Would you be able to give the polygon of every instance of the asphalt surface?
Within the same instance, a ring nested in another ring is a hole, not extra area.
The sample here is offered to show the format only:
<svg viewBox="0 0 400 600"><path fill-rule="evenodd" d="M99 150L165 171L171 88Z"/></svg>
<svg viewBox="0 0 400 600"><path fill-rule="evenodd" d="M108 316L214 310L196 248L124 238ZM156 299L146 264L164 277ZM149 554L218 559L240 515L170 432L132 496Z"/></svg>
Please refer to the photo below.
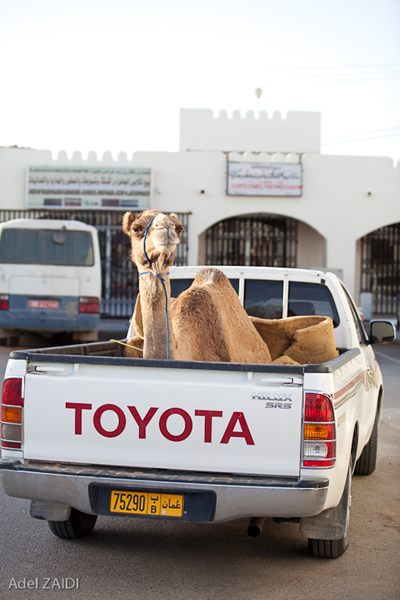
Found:
<svg viewBox="0 0 400 600"><path fill-rule="evenodd" d="M34 520L29 515L29 501L7 497L0 488L0 599L22 599L63 598L67 599L194 600L343 600L400 600L400 343L394 343L377 347L376 353L384 375L385 399L379 434L378 468L370 477L354 477L349 550L337 560L316 559L309 556L306 539L300 536L297 525L290 523L280 524L267 520L261 536L253 539L246 536L247 520L218 524L198 524L151 521L119 517L100 517L92 534L83 540L64 541L52 535L46 522ZM0 348L0 374L4 369L10 348Z"/></svg>

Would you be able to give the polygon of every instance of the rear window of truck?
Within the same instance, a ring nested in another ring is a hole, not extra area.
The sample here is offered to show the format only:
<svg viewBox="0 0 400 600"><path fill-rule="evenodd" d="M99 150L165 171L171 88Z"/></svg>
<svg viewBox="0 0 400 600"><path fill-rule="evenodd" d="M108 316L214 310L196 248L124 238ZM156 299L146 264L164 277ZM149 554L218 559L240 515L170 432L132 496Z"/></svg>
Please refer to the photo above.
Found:
<svg viewBox="0 0 400 600"><path fill-rule="evenodd" d="M339 325L339 318L336 306L330 291L324 284L300 282L289 282L288 316L305 316L314 315L331 317L335 327ZM250 316L268 319L277 319L282 318L283 310L283 282L270 280L246 280L245 287L244 307Z"/></svg>
<svg viewBox="0 0 400 600"><path fill-rule="evenodd" d="M289 295L288 316L305 316L314 315L331 317L335 328L339 325L339 315L330 290L323 283L289 282ZM259 280L245 279L244 307L247 313L251 316L267 319L277 319L282 318L283 310L283 282L275 280ZM175 298L182 292L189 288L193 281L193 278L171 279L171 296ZM229 279L237 294L239 289L239 279Z"/></svg>
<svg viewBox="0 0 400 600"><path fill-rule="evenodd" d="M325 316L332 318L334 327L339 326L339 317L336 306L330 291L324 284L303 282L289 282L289 295L288 316L312 315Z"/></svg>
<svg viewBox="0 0 400 600"><path fill-rule="evenodd" d="M247 313L251 316L267 319L277 319L282 318L283 304L283 282L271 280L253 280L249 279L245 281L244 307Z"/></svg>

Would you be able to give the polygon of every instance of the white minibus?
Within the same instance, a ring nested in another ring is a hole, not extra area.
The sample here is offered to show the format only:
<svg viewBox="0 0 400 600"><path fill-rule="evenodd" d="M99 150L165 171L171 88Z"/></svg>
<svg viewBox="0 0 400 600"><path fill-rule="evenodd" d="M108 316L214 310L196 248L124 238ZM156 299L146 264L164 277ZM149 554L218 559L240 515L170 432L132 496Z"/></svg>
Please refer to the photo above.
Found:
<svg viewBox="0 0 400 600"><path fill-rule="evenodd" d="M71 333L74 340L96 341L100 314L101 276L101 263L98 236L95 228L79 221L69 220L14 219L0 224L0 340L14 338L24 332L34 332L46 337L65 332Z"/></svg>

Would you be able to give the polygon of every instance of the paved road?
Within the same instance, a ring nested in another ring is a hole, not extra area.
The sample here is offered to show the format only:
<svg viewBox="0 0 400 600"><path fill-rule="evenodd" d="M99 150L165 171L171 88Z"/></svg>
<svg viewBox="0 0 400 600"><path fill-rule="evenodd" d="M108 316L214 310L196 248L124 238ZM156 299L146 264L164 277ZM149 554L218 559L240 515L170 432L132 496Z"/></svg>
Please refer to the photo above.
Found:
<svg viewBox="0 0 400 600"><path fill-rule="evenodd" d="M53 536L46 523L29 518L29 502L7 497L0 489L0 599L62 599L198 600L344 600L399 600L400 596L400 377L400 343L379 347L377 353L385 379L385 404L381 424L378 469L371 477L354 477L350 546L345 555L334 561L311 558L308 553L306 540L300 536L296 524L277 524L268 519L260 538L252 539L246 535L247 521L239 520L231 523L210 525L154 522L122 518L99 518L92 536L80 541L63 541ZM0 348L0 375L3 371L9 349Z"/></svg>

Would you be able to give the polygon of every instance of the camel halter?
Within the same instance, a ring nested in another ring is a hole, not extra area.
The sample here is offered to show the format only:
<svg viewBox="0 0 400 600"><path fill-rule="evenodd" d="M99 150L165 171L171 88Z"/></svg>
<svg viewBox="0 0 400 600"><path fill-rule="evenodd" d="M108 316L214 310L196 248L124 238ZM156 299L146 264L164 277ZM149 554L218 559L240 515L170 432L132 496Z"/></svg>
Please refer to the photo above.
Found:
<svg viewBox="0 0 400 600"><path fill-rule="evenodd" d="M165 296L166 308L165 312L166 314L166 320L167 342L166 346L167 354L167 360L169 360L169 328L168 305L168 299L167 290L165 284L165 280L160 273L155 275L161 280L163 287ZM143 249L146 260L151 268L151 262L148 257L146 251L146 240L149 229L153 221L157 215L155 215L150 221L146 229L143 242ZM164 261L163 266L170 260L173 255L173 251L170 256ZM151 274L149 271L143 271L145 272L139 273L138 277L147 274ZM166 272L165 275L169 275L169 272Z"/></svg>

